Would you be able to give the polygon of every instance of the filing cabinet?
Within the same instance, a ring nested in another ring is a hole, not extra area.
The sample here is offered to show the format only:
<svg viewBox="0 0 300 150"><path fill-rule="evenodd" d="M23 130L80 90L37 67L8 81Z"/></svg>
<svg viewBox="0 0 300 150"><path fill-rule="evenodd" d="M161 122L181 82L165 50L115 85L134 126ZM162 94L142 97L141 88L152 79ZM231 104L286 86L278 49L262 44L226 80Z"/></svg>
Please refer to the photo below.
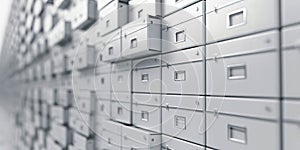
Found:
<svg viewBox="0 0 300 150"><path fill-rule="evenodd" d="M183 49L204 44L204 34L205 30L204 17L204 10L205 2L201 1L183 9L183 10L174 13L170 15L163 18L162 41L162 48L163 52L165 52ZM177 18L182 18L180 19Z"/></svg>
<svg viewBox="0 0 300 150"><path fill-rule="evenodd" d="M64 124L68 123L69 114L68 109L62 108L64 107L57 106L53 105L55 106L51 106L51 121L53 121L60 124Z"/></svg>
<svg viewBox="0 0 300 150"><path fill-rule="evenodd" d="M282 14L281 12L282 21L282 25L284 26L293 24L298 23L300 22L299 17L297 15L298 9L299 3L300 5L299 1L287 0L282 0L281 4Z"/></svg>
<svg viewBox="0 0 300 150"><path fill-rule="evenodd" d="M122 27L122 56L126 58L133 58L150 55L153 54L159 54L161 51L161 39L160 41L161 33L161 19L156 18L151 16L146 16L138 19L132 22L127 24Z"/></svg>
<svg viewBox="0 0 300 150"><path fill-rule="evenodd" d="M286 99L283 103L283 115L284 120L283 127L284 133L283 138L284 144L284 149L295 150L299 147L299 143L296 141L298 141L300 137L298 136L300 135L299 124L300 119L299 118L299 108L300 104L298 101L294 101Z"/></svg>
<svg viewBox="0 0 300 150"><path fill-rule="evenodd" d="M143 149L156 150L160 150L161 146L161 135L156 133L155 133L140 129L126 126L123 126L122 131L122 149L128 150L133 149Z"/></svg>
<svg viewBox="0 0 300 150"><path fill-rule="evenodd" d="M121 148L122 144L122 131L123 125L118 123L116 123L112 121L105 121L101 124L103 124L102 135L98 135L100 136L99 139L100 140L99 149L105 149L116 150L123 149Z"/></svg>
<svg viewBox="0 0 300 150"><path fill-rule="evenodd" d="M102 61L107 62L111 62L116 61L121 59L121 53L122 49L121 44L121 29L118 29L110 33L104 37L105 39L105 45L103 49L103 57Z"/></svg>
<svg viewBox="0 0 300 150"><path fill-rule="evenodd" d="M147 15L154 16L161 16L161 0L130 0L129 3L129 21L133 21L139 19L137 18L146 17Z"/></svg>
<svg viewBox="0 0 300 150"><path fill-rule="evenodd" d="M73 108L69 110L70 116L69 125L72 129L78 133L79 133L85 136L85 137L89 137L91 134L90 128L91 129L95 128L94 127L92 123L93 118L90 117L93 117L88 115L90 114L87 114L76 109L77 108Z"/></svg>
<svg viewBox="0 0 300 150"><path fill-rule="evenodd" d="M72 1L71 16L72 14L71 20L72 24L72 28L73 30L78 29L87 29L91 24L95 22L98 16L97 13L97 2L94 0L75 0L77 1Z"/></svg>
<svg viewBox="0 0 300 150"><path fill-rule="evenodd" d="M230 149L274 149L279 149L279 144L274 144L278 142L279 138L277 138L279 135L279 126L277 122L278 113L278 109L279 105L278 100L268 100L262 101L259 99L250 99L213 97L209 97L207 103L207 145L214 148L219 149L223 147ZM256 111L252 112L254 108Z"/></svg>
<svg viewBox="0 0 300 150"><path fill-rule="evenodd" d="M203 150L206 149L202 146L201 146L194 144L181 140L174 138L168 136L162 135L162 150L167 150L171 149L176 150L184 149L195 150Z"/></svg>
<svg viewBox="0 0 300 150"><path fill-rule="evenodd" d="M70 22L66 22L62 20L58 22L48 34L48 43L49 47L51 47L57 44L65 44L67 42L71 40L71 24Z"/></svg>
<svg viewBox="0 0 300 150"><path fill-rule="evenodd" d="M71 0L54 0L54 6L61 9L67 8L71 3Z"/></svg>
<svg viewBox="0 0 300 150"><path fill-rule="evenodd" d="M207 62L207 70L206 74L207 78L207 93L210 95L221 95L244 96L278 97L278 79L279 81L278 72L278 35L278 31L270 31L237 39L221 42L216 44L208 45L206 58ZM261 83L265 83L259 86L255 86ZM252 46L245 46L250 45Z"/></svg>
<svg viewBox="0 0 300 150"><path fill-rule="evenodd" d="M161 125L161 107L152 106L136 104L133 104L132 109L132 124L135 126L152 131L159 133L160 133Z"/></svg>
<svg viewBox="0 0 300 150"><path fill-rule="evenodd" d="M81 69L89 68L90 67L94 67L95 63L95 47L93 46L87 45L86 48L83 49L83 51L81 50L78 51L76 58L75 64L76 68L80 70Z"/></svg>
<svg viewBox="0 0 300 150"><path fill-rule="evenodd" d="M207 31L206 35L208 44L215 41L218 41L241 36L249 34L268 30L277 28L279 25L278 6L280 2L271 0L269 1L246 1L242 0L237 2L233 0L220 1L216 0L211 0L206 2L206 19ZM262 7L256 7L260 5Z"/></svg>
<svg viewBox="0 0 300 150"><path fill-rule="evenodd" d="M124 25L128 22L128 3L126 2L121 1L117 0L113 0L106 6L102 9L101 9L99 14L100 26L102 33L102 35L106 35L106 34L119 28Z"/></svg>
<svg viewBox="0 0 300 150"><path fill-rule="evenodd" d="M166 16L171 14L177 11L181 10L181 9L193 4L194 3L198 2L199 0L182 1L176 1L162 0L162 16Z"/></svg>
<svg viewBox="0 0 300 150"><path fill-rule="evenodd" d="M111 104L111 119L113 120L127 124L131 124L132 120L131 105L131 103L120 102L112 101Z"/></svg>
<svg viewBox="0 0 300 150"><path fill-rule="evenodd" d="M300 74L300 71L295 67L300 64L299 58L300 56L299 50L300 42L299 43L300 35L299 37L300 30L300 26L292 26L290 27L284 28L282 34L282 46L283 52L282 50L283 68L283 93L284 97L295 98L300 98L299 89L300 80L298 78Z"/></svg>

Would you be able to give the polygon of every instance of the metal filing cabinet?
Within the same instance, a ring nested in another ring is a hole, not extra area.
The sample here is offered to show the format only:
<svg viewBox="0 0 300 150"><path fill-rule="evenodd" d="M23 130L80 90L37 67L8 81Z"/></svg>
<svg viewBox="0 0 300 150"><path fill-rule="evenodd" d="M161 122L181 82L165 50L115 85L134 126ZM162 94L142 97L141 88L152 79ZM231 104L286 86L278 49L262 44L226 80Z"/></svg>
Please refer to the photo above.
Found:
<svg viewBox="0 0 300 150"><path fill-rule="evenodd" d="M283 103L283 118L284 122L283 124L283 128L284 136L283 134L284 149L289 150L296 150L299 146L300 132L299 123L300 122L299 115L300 114L299 109L300 104L299 101L287 100L286 99Z"/></svg>
<svg viewBox="0 0 300 150"><path fill-rule="evenodd" d="M111 2L106 6L102 9L100 11L99 16L101 32L103 32L100 34L104 35L119 28L124 25L128 22L128 3L126 2L121 1L117 0L114 0Z"/></svg>
<svg viewBox="0 0 300 150"><path fill-rule="evenodd" d="M160 41L161 33L161 20L157 18L150 16L145 16L123 26L122 29L122 56L126 58L133 58L150 55L151 54L159 54L161 51L161 39Z"/></svg>
<svg viewBox="0 0 300 150"><path fill-rule="evenodd" d="M126 150L137 149L159 150L161 149L161 135L156 133L155 133L140 129L126 126L123 126L122 131L122 149Z"/></svg>
<svg viewBox="0 0 300 150"><path fill-rule="evenodd" d="M125 62L121 62L112 64L111 85L112 87L112 92L130 92L131 88L131 61L123 61Z"/></svg>
<svg viewBox="0 0 300 150"><path fill-rule="evenodd" d="M112 101L111 104L111 119L113 120L127 124L131 124L132 121L131 106L132 108L131 103L121 102L116 101Z"/></svg>
<svg viewBox="0 0 300 150"><path fill-rule="evenodd" d="M121 46L121 29L116 29L116 30L110 33L104 37L105 39L105 45L103 49L103 59L101 59L105 62L112 62L118 60L120 60L121 56L122 47Z"/></svg>
<svg viewBox="0 0 300 150"><path fill-rule="evenodd" d="M177 95L171 96L172 95L163 96L162 120L162 133L170 136L174 136L185 140L204 145L205 133L205 119L203 111L204 109L204 98L196 96L181 96Z"/></svg>
<svg viewBox="0 0 300 150"><path fill-rule="evenodd" d="M278 79L279 81L278 72L278 39L278 31L270 31L262 33L222 42L216 44L208 45L206 58L207 62L207 70L206 74L207 78L207 93L210 95L220 95L243 96L255 96L274 97L278 97Z"/></svg>
<svg viewBox="0 0 300 150"><path fill-rule="evenodd" d="M206 2L206 19L207 31L206 35L208 44L215 41L218 41L249 34L268 30L277 28L279 26L278 5L278 1L269 0L261 1L256 1L238 0L240 1L232 0L226 0L222 1L216 0L211 0Z"/></svg>
<svg viewBox="0 0 300 150"><path fill-rule="evenodd" d="M192 49L170 53L162 55L162 61L163 65L162 70L162 83L163 81L162 93L193 94L204 94L203 72L204 73L203 67L202 58L203 47L197 47Z"/></svg>
<svg viewBox="0 0 300 150"><path fill-rule="evenodd" d="M204 10L205 2L201 1L183 9L183 10L176 12L175 13L170 15L163 18L162 41L162 48L163 52L167 52L177 50L183 49L204 44L204 34L205 30L204 17ZM182 19L177 19L180 18Z"/></svg>
<svg viewBox="0 0 300 150"><path fill-rule="evenodd" d="M106 149L113 150L120 150L122 145L122 124L116 123L112 121L106 121L102 123L103 125L103 127L100 137L99 136L100 144L99 149L102 150Z"/></svg>
<svg viewBox="0 0 300 150"><path fill-rule="evenodd" d="M247 150L258 149L279 149L279 144L275 144L279 142L279 133L278 114L279 100L261 99L232 98L218 97L208 97L207 100L207 135L207 145L214 148L218 149L222 148L229 149L243 149Z"/></svg>
<svg viewBox="0 0 300 150"><path fill-rule="evenodd" d="M300 98L299 88L300 81L298 77L300 76L300 72L297 68L297 67L300 63L299 59L300 57L300 53L299 49L300 45L299 38L300 40L299 32L300 34L300 26L298 25L299 26L294 26L288 27L283 29L282 36L283 36L282 40L282 44L283 52L282 50L283 58L283 91L284 97L293 98Z"/></svg>
<svg viewBox="0 0 300 150"><path fill-rule="evenodd" d="M139 18L144 17L148 15L153 16L161 16L161 0L130 0L129 3L129 20L130 22L138 19Z"/></svg>

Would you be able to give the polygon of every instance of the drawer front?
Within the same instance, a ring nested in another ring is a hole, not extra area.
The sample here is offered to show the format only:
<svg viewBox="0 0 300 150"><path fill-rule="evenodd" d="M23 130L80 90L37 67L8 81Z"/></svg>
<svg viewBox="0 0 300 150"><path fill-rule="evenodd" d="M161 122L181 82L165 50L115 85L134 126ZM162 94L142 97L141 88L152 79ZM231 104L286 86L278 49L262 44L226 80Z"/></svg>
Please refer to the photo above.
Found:
<svg viewBox="0 0 300 150"><path fill-rule="evenodd" d="M86 51L77 54L76 59L75 65L77 69L82 69L90 67L94 67L95 63L95 50L91 48L92 49L87 48L87 49L84 50Z"/></svg>
<svg viewBox="0 0 300 150"><path fill-rule="evenodd" d="M161 95L159 94L144 94L134 93L133 96L133 104L142 104L156 106L161 106Z"/></svg>
<svg viewBox="0 0 300 150"><path fill-rule="evenodd" d="M143 105L133 104L132 108L133 115L132 113L133 121L133 125L134 125L141 128L156 132L160 132L161 118L160 119L161 113L161 108L159 107L149 106Z"/></svg>
<svg viewBox="0 0 300 150"><path fill-rule="evenodd" d="M283 138L284 143L283 146L284 144L284 149L287 150L297 150L299 148L300 144L298 141L299 141L300 137L300 130L299 123L295 124L289 123L284 123L284 136L283 134L284 140Z"/></svg>
<svg viewBox="0 0 300 150"><path fill-rule="evenodd" d="M300 91L299 93L300 87L300 80L299 78L300 74L300 70L295 66L299 66L300 64L300 53L299 49L291 49L289 50L284 50L283 53L283 91L284 97L295 98L300 98Z"/></svg>
<svg viewBox="0 0 300 150"><path fill-rule="evenodd" d="M122 149L128 150L137 149L159 150L160 150L161 135L157 134L155 134L152 132L136 128L124 126L122 130Z"/></svg>
<svg viewBox="0 0 300 150"><path fill-rule="evenodd" d="M134 60L132 61L133 67L132 65L132 70L137 70L150 67L159 67L161 63L161 57L159 56L153 56L149 57L145 57L140 59Z"/></svg>
<svg viewBox="0 0 300 150"><path fill-rule="evenodd" d="M76 101L75 107L77 107L79 111L83 112L84 113L90 114L92 111L91 109L92 107L91 99L81 99L77 98Z"/></svg>
<svg viewBox="0 0 300 150"><path fill-rule="evenodd" d="M133 21L143 17L146 17L147 15L154 16L161 16L161 0L133 0L129 1L129 21Z"/></svg>
<svg viewBox="0 0 300 150"><path fill-rule="evenodd" d="M111 100L117 102L122 102L131 103L131 92L112 92L111 95Z"/></svg>
<svg viewBox="0 0 300 150"><path fill-rule="evenodd" d="M107 119L111 118L110 117L110 111L111 105L110 101L104 100L97 100L97 111L96 109L97 116L101 116Z"/></svg>
<svg viewBox="0 0 300 150"><path fill-rule="evenodd" d="M113 63L112 66L112 71L113 73L116 72L128 71L132 69L131 64L132 66L131 61L125 61L123 62L117 63Z"/></svg>
<svg viewBox="0 0 300 150"><path fill-rule="evenodd" d="M68 122L68 119L69 115L68 110L66 110L62 107L56 106L52 106L51 109L51 120L52 120L60 124L63 124Z"/></svg>
<svg viewBox="0 0 300 150"><path fill-rule="evenodd" d="M279 26L279 22L277 14L278 10L278 2L273 0L257 1L253 1L241 0L237 2L232 0L222 1L215 0L211 0L206 3L207 5L207 12L206 10L207 18L207 39L208 43L215 41L217 41L235 37L252 33L269 29L272 29ZM256 7L258 6L266 6L264 7Z"/></svg>
<svg viewBox="0 0 300 150"><path fill-rule="evenodd" d="M111 86L111 78L110 80L111 74L100 74L96 76L96 82L97 84L95 86L97 91L106 92L110 92L111 88L110 90Z"/></svg>
<svg viewBox="0 0 300 150"><path fill-rule="evenodd" d="M300 20L296 12L300 11L299 10L300 1L299 3L299 1L291 0L282 0L281 6L282 12L282 24L284 25L288 25L300 22Z"/></svg>
<svg viewBox="0 0 300 150"><path fill-rule="evenodd" d="M72 24L72 28L73 30L78 29L85 29L91 25L91 23L95 22L98 16L97 15L97 5L96 1L92 0L89 0L85 1L76 1L72 3L77 3L75 7L71 8L72 17L71 18Z"/></svg>
<svg viewBox="0 0 300 150"><path fill-rule="evenodd" d="M162 70L162 78L163 84L162 93L168 93L189 94L203 94L203 88L204 84L203 83L203 66L202 62L196 62L198 63L193 63L176 65L172 65L167 67L163 67Z"/></svg>
<svg viewBox="0 0 300 150"><path fill-rule="evenodd" d="M162 15L165 16L170 14L176 11L180 10L185 7L194 3L198 1L198 0L183 1L179 1L173 0L175 1L166 0L162 0Z"/></svg>
<svg viewBox="0 0 300 150"><path fill-rule="evenodd" d="M204 128L205 122L203 112L199 112L187 110L178 109L166 108L162 108L162 133L169 135L175 136L182 139L193 142L201 144L204 144L205 132Z"/></svg>
<svg viewBox="0 0 300 150"><path fill-rule="evenodd" d="M101 92L97 91L96 94L97 99L107 100L111 100L111 92L110 91L108 92L103 92L99 91Z"/></svg>
<svg viewBox="0 0 300 150"><path fill-rule="evenodd" d="M283 103L283 116L285 121L299 122L300 120L300 111L299 109L300 105L300 101L293 101L285 100Z"/></svg>
<svg viewBox="0 0 300 150"><path fill-rule="evenodd" d="M119 36L120 38L116 39L107 39L110 40L114 40L112 41L108 41L105 46L104 48L104 52L103 61L108 62L112 62L117 60L120 59L121 55L121 50L122 50L121 48L121 35L116 35L114 36ZM112 34L114 34L113 32Z"/></svg>
<svg viewBox="0 0 300 150"><path fill-rule="evenodd" d="M100 11L100 18L99 18L101 22L100 25L102 33L102 35L104 35L122 26L128 22L128 4L118 2L117 0L116 0L111 3L107 5L104 9Z"/></svg>
<svg viewBox="0 0 300 150"><path fill-rule="evenodd" d="M276 120L280 119L278 117L279 112L278 107L279 109L279 100L277 99L264 99L244 98L233 98L223 97L207 97L206 101L206 110L207 112L216 113L222 113L232 115L234 115L252 117L264 119L269 119Z"/></svg>
<svg viewBox="0 0 300 150"><path fill-rule="evenodd" d="M207 80L207 91L209 95L222 95L245 96L255 96L274 97L278 97L278 70L277 63L278 65L277 55L274 51L266 53L247 55L227 58L215 60L211 60L207 61L207 74L206 72Z"/></svg>
<svg viewBox="0 0 300 150"><path fill-rule="evenodd" d="M127 71L119 72L112 73L111 78L112 93L113 92L130 92L131 90L131 70Z"/></svg>
<svg viewBox="0 0 300 150"><path fill-rule="evenodd" d="M130 124L131 122L131 105L132 104L128 103L112 102L111 114L111 118L114 120L125 123Z"/></svg>
<svg viewBox="0 0 300 150"><path fill-rule="evenodd" d="M215 148L220 149L226 147L226 149L241 149L246 150L261 149L263 146L263 149L270 149L274 150L279 149L279 144L273 144L279 142L278 125L274 122L270 122L258 120L237 117L220 115L216 116L211 113L207 113L207 145Z"/></svg>
<svg viewBox="0 0 300 150"><path fill-rule="evenodd" d="M161 91L161 72L161 68L159 67L157 68L144 69L138 70L134 70L133 73L133 91L138 92L143 92L156 93L160 93Z"/></svg>
<svg viewBox="0 0 300 150"><path fill-rule="evenodd" d="M120 150L121 148L122 143L121 140L121 133L120 135L113 133L109 131L104 131L103 134L103 136L101 136L100 146L100 150Z"/></svg>
<svg viewBox="0 0 300 150"><path fill-rule="evenodd" d="M195 144L194 144L181 140L167 136L163 135L162 138L162 150L181 150L185 149L190 150L203 150L206 148Z"/></svg>
<svg viewBox="0 0 300 150"><path fill-rule="evenodd" d="M162 106L167 108L169 107L176 108L180 108L192 110L203 110L204 108L204 97L196 96L192 96L174 95L162 95Z"/></svg>

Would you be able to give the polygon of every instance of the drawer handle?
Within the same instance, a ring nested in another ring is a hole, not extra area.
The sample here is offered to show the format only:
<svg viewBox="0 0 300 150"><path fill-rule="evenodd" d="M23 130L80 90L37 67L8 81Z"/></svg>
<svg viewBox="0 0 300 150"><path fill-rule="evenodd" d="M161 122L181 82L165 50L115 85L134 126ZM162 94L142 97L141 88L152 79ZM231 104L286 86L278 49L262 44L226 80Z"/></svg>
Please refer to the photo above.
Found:
<svg viewBox="0 0 300 150"><path fill-rule="evenodd" d="M137 38L134 38L130 40L130 48L132 49L137 47Z"/></svg>
<svg viewBox="0 0 300 150"><path fill-rule="evenodd" d="M117 113L118 115L122 115L123 113L123 108L122 107L118 107L117 109Z"/></svg>
<svg viewBox="0 0 300 150"><path fill-rule="evenodd" d="M113 47L109 47L108 50L108 55L113 55L114 48Z"/></svg>
<svg viewBox="0 0 300 150"><path fill-rule="evenodd" d="M174 80L177 81L185 81L186 79L186 71L175 71L174 74Z"/></svg>
<svg viewBox="0 0 300 150"><path fill-rule="evenodd" d="M142 9L138 11L138 18L141 18L143 15L143 9Z"/></svg>
<svg viewBox="0 0 300 150"><path fill-rule="evenodd" d="M228 65L227 68L227 77L230 81L231 80L246 79L247 75L246 65L244 64L237 64L235 65Z"/></svg>
<svg viewBox="0 0 300 150"><path fill-rule="evenodd" d="M144 82L148 82L149 80L149 74L142 74L141 77L141 81Z"/></svg>
<svg viewBox="0 0 300 150"><path fill-rule="evenodd" d="M182 30L175 33L175 43L185 42L186 40L186 35L184 30Z"/></svg>
<svg viewBox="0 0 300 150"><path fill-rule="evenodd" d="M107 20L106 23L106 27L107 29L110 25L110 20Z"/></svg>
<svg viewBox="0 0 300 150"><path fill-rule="evenodd" d="M102 85L105 84L105 78L103 76L101 79L101 83Z"/></svg>
<svg viewBox="0 0 300 150"><path fill-rule="evenodd" d="M120 74L117 78L117 80L119 83L123 82L123 76L121 75Z"/></svg>
<svg viewBox="0 0 300 150"><path fill-rule="evenodd" d="M145 111L141 111L141 120L144 121L148 121L149 119L149 112Z"/></svg>
<svg viewBox="0 0 300 150"><path fill-rule="evenodd" d="M246 24L246 9L244 8L240 9L239 9L232 12L228 14L227 15L227 27L228 29L233 28Z"/></svg>
<svg viewBox="0 0 300 150"><path fill-rule="evenodd" d="M242 143L242 144L246 144L247 142L247 129L246 127L242 127L228 124L228 140L235 142Z"/></svg>
<svg viewBox="0 0 300 150"><path fill-rule="evenodd" d="M177 128L184 129L185 131L186 127L186 117L175 115L174 118L174 126Z"/></svg>

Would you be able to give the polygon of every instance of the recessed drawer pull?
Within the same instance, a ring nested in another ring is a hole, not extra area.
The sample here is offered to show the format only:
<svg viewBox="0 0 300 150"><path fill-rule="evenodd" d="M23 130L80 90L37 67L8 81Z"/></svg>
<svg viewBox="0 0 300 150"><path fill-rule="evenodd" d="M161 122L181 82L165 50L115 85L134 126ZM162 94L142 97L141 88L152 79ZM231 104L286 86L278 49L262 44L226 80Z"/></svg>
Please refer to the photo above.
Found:
<svg viewBox="0 0 300 150"><path fill-rule="evenodd" d="M227 77L230 81L231 80L246 79L247 78L247 74L246 65L244 64L238 64L234 65L228 65L227 68Z"/></svg>
<svg viewBox="0 0 300 150"><path fill-rule="evenodd" d="M247 129L246 127L242 127L234 125L232 125L228 124L228 140L235 142L242 143L242 144L246 144L247 142Z"/></svg>

